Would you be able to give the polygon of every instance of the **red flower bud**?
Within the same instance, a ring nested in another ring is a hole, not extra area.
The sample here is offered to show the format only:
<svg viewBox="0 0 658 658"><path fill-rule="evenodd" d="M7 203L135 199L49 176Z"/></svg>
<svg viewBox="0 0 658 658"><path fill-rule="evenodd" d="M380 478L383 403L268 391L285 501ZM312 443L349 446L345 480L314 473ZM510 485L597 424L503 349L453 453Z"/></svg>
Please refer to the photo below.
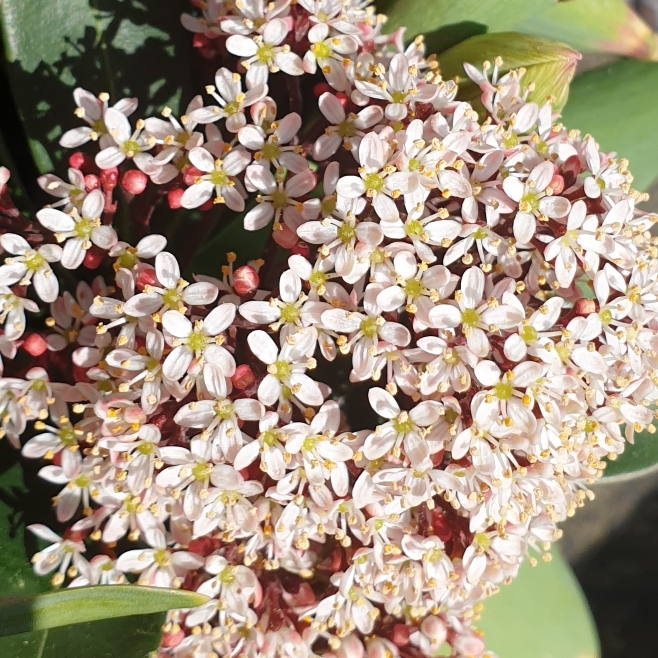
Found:
<svg viewBox="0 0 658 658"><path fill-rule="evenodd" d="M238 268L233 275L233 288L236 294L242 297L254 294L258 288L260 281L257 271L253 267L246 265Z"/></svg>
<svg viewBox="0 0 658 658"><path fill-rule="evenodd" d="M576 315L581 316L587 316L591 314L596 312L597 308L596 300L584 299L578 299L574 305L574 311Z"/></svg>
<svg viewBox="0 0 658 658"><path fill-rule="evenodd" d="M251 369L248 365L244 364L238 366L234 374L231 378L231 381L234 387L238 390L244 390L255 382L255 376Z"/></svg>
<svg viewBox="0 0 658 658"><path fill-rule="evenodd" d="M392 641L396 646L401 647L406 646L409 642L409 628L402 624L395 624L392 631L391 638Z"/></svg>
<svg viewBox="0 0 658 658"><path fill-rule="evenodd" d="M186 185L189 186L193 185L196 179L205 174L195 167L191 166L185 170L183 176L183 180Z"/></svg>
<svg viewBox="0 0 658 658"><path fill-rule="evenodd" d="M100 265L105 255L103 251L99 248L93 245L87 252L83 261L83 265L89 270L93 270L97 269Z"/></svg>
<svg viewBox="0 0 658 658"><path fill-rule="evenodd" d="M214 204L213 203L213 199L209 199L209 200L205 202L205 203L198 207L198 210L204 212L212 209Z"/></svg>
<svg viewBox="0 0 658 658"><path fill-rule="evenodd" d="M84 172L85 171L89 172L96 169L94 160L88 155L84 154L81 152L74 152L69 158L68 162L70 167Z"/></svg>
<svg viewBox="0 0 658 658"><path fill-rule="evenodd" d="M119 177L118 169L116 167L109 169L101 170L100 175L101 184L104 191L109 192L113 190L116 186L118 182L118 175Z"/></svg>
<svg viewBox="0 0 658 658"><path fill-rule="evenodd" d="M313 89L313 93L316 98L320 98L324 93L328 92L332 92L332 88L325 82L323 82L315 85Z"/></svg>
<svg viewBox="0 0 658 658"><path fill-rule="evenodd" d="M148 178L144 172L134 169L136 170L129 170L124 173L121 179L121 185L124 190L130 194L139 195L145 190L148 182Z"/></svg>
<svg viewBox="0 0 658 658"><path fill-rule="evenodd" d="M161 643L161 647L165 649L171 649L177 647L182 642L185 637L185 631L179 626L177 626L178 631L174 632L166 633L162 636Z"/></svg>
<svg viewBox="0 0 658 658"><path fill-rule="evenodd" d="M100 180L98 176L94 174L89 174L84 177L85 189L87 193L100 188L101 184Z"/></svg>
<svg viewBox="0 0 658 658"><path fill-rule="evenodd" d="M300 241L290 250L290 255L300 255L307 259L309 258L310 253L310 249L307 243Z"/></svg>
<svg viewBox="0 0 658 658"><path fill-rule="evenodd" d="M22 342L22 347L31 357L40 357L47 349L47 343L43 336L36 333L32 333Z"/></svg>
<svg viewBox="0 0 658 658"><path fill-rule="evenodd" d="M350 102L350 99L343 93L339 92L335 95L339 101L345 110Z"/></svg>
<svg viewBox="0 0 658 658"><path fill-rule="evenodd" d="M193 38L193 47L199 49L208 48L210 44L210 40L205 35L201 34L195 34Z"/></svg>
<svg viewBox="0 0 658 658"><path fill-rule="evenodd" d="M176 188L168 192L167 197L168 204L171 209L177 209L181 208L181 198L185 191L181 188Z"/></svg>
<svg viewBox="0 0 658 658"><path fill-rule="evenodd" d="M135 286L140 292L144 290L144 287L148 285L153 286L159 286L159 284L154 267L148 266L140 270L136 277L135 282Z"/></svg>

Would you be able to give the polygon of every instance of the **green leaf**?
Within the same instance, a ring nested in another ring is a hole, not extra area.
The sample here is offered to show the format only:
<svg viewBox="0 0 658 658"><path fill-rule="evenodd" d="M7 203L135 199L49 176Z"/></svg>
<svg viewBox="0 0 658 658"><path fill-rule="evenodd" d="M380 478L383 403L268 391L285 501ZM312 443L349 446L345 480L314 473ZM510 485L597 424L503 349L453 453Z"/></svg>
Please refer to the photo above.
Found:
<svg viewBox="0 0 658 658"><path fill-rule="evenodd" d="M160 645L165 617L164 613L126 617L119 619L111 619L10 636L0 637L0 655L5 658L145 658Z"/></svg>
<svg viewBox="0 0 658 658"><path fill-rule="evenodd" d="M155 113L166 105L178 112L181 100L186 103L192 98L190 68L191 36L180 24L181 6L176 2L162 2L158 0L119 0L102 4L95 0L2 0L0 8L11 91L23 124L25 139L38 170L44 172L61 163L67 154L57 143L63 132L81 123L73 114L75 107L71 94L74 87L80 86L94 93L108 92L113 103L125 96L138 96L140 103L139 115ZM21 167L20 154L13 154Z"/></svg>
<svg viewBox="0 0 658 658"><path fill-rule="evenodd" d="M658 36L628 5L624 0L569 0L555 5L515 26L517 30L538 36L567 42L573 47L584 52L608 52L644 60L655 60L658 56Z"/></svg>
<svg viewBox="0 0 658 658"><path fill-rule="evenodd" d="M658 133L652 129L658 122L658 64L626 60L576 76L570 88L570 98L563 112L563 123L569 128L592 134L603 151L616 151L620 157L630 160L630 170L634 177L633 187L641 191L645 191L658 176Z"/></svg>
<svg viewBox="0 0 658 658"><path fill-rule="evenodd" d="M508 586L502 586L500 593L485 601L481 619L475 624L483 631L487 648L497 653L500 658L596 658L600 655L597 635L586 601L570 568L558 553L554 551L551 563L540 562L534 569L526 562L522 566L518 577Z"/></svg>
<svg viewBox="0 0 658 658"><path fill-rule="evenodd" d="M386 29L390 32L400 27L408 28L405 35L407 39L423 34L426 39L429 53L440 53L469 37L490 32L509 31L521 21L529 19L553 4L557 0L380 0L377 4L377 10L389 16Z"/></svg>
<svg viewBox="0 0 658 658"><path fill-rule="evenodd" d="M127 585L76 588L47 593L31 597L0 599L0 636L10 635L114 618L165 612L171 609L198 607L207 602L209 598L194 592Z"/></svg>
<svg viewBox="0 0 658 658"><path fill-rule="evenodd" d="M516 33L493 33L473 37L453 47L441 55L439 59L441 73L445 79L463 75L463 63L469 63L480 69L484 61L492 61L498 57L502 58L501 72L524 67L526 72L523 78L524 87L534 83L534 89L528 98L541 105L550 97L555 99L554 106L559 112L566 102L569 90L569 85L575 73L577 63L581 57L579 53L565 44ZM460 84L460 98L467 100L479 97L481 92L476 84L466 78Z"/></svg>
<svg viewBox="0 0 658 658"><path fill-rule="evenodd" d="M604 481L620 481L650 474L658 470L658 436L645 431L634 435L634 444L626 443L624 451L615 461L607 460L607 466L604 472Z"/></svg>

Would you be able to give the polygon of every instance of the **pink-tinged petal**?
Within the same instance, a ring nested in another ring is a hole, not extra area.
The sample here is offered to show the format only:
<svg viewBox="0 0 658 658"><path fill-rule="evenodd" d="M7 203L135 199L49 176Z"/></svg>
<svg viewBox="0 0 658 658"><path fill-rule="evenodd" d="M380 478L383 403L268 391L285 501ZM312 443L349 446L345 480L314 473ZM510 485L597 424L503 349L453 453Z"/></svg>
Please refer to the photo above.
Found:
<svg viewBox="0 0 658 658"><path fill-rule="evenodd" d="M280 51L274 53L274 63L285 73L292 76L300 76L304 74L304 68L303 63L300 57L294 53L290 52L286 53Z"/></svg>
<svg viewBox="0 0 658 658"><path fill-rule="evenodd" d="M300 115L294 112L288 114L280 121L275 133L278 139L279 143L284 144L290 142L300 129L302 124L302 120Z"/></svg>
<svg viewBox="0 0 658 658"><path fill-rule="evenodd" d="M354 122L355 127L361 130L370 128L383 120L383 111L381 107L374 105L361 110L358 114Z"/></svg>
<svg viewBox="0 0 658 658"><path fill-rule="evenodd" d="M405 304L406 298L403 290L397 286L390 286L378 294L377 299L377 304L384 312L393 312Z"/></svg>
<svg viewBox="0 0 658 658"><path fill-rule="evenodd" d="M101 169L110 169L118 166L126 160L126 154L121 149L116 146L109 146L98 153L95 158L96 165Z"/></svg>
<svg viewBox="0 0 658 658"><path fill-rule="evenodd" d="M317 185L317 178L313 172L309 170L298 174L297 174L288 180L285 185L285 189L288 196L294 199L305 195L311 192Z"/></svg>
<svg viewBox="0 0 658 658"><path fill-rule="evenodd" d="M482 299L484 288L485 279L484 274L480 268L476 267L471 267L463 274L461 285L461 289L464 296L464 303L466 308L473 309L479 304Z"/></svg>
<svg viewBox="0 0 658 658"><path fill-rule="evenodd" d="M162 307L163 303L161 295L154 293L152 294L140 293L127 300L124 304L124 311L127 315L135 317L146 317L156 312Z"/></svg>
<svg viewBox="0 0 658 658"><path fill-rule="evenodd" d="M330 135L324 134L317 139L313 146L313 158L318 161L325 160L335 153L341 145L342 138L335 132Z"/></svg>
<svg viewBox="0 0 658 658"><path fill-rule="evenodd" d="M67 232L72 231L75 227L75 222L72 217L58 210L50 208L45 208L37 212L37 218L42 225L49 230L55 232Z"/></svg>
<svg viewBox="0 0 658 658"><path fill-rule="evenodd" d="M233 187L225 188L223 192L226 206L230 209L236 212L243 212L245 207L244 199L237 187Z"/></svg>
<svg viewBox="0 0 658 658"><path fill-rule="evenodd" d="M236 148L226 155L223 161L222 167L226 174L230 176L236 176L242 172L247 166L251 160L251 156L249 152L241 148Z"/></svg>
<svg viewBox="0 0 658 658"><path fill-rule="evenodd" d="M275 18L268 21L263 32L263 40L267 45L276 46L282 43L286 37L289 31L288 25L283 19Z"/></svg>
<svg viewBox="0 0 658 658"><path fill-rule="evenodd" d="M567 222L567 229L568 231L580 228L585 220L587 213L587 206L583 200L579 200L572 205Z"/></svg>
<svg viewBox="0 0 658 658"><path fill-rule="evenodd" d="M297 235L303 240L311 244L327 244L333 241L337 236L337 228L335 224L324 225L318 221L311 221L303 224L297 228Z"/></svg>
<svg viewBox="0 0 658 658"><path fill-rule="evenodd" d="M260 150L263 146L265 142L265 136L263 130L258 126L252 125L248 125L243 128L241 128L238 134L238 139L241 144L247 148L254 151Z"/></svg>
<svg viewBox="0 0 658 658"><path fill-rule="evenodd" d="M229 52L237 56L248 58L256 55L258 48L257 44L250 38L240 35L231 35L226 42L226 47Z"/></svg>
<svg viewBox="0 0 658 658"><path fill-rule="evenodd" d="M377 171L382 169L386 163L387 150L384 141L375 132L369 132L362 140L359 147L359 159L361 163L368 170Z"/></svg>
<svg viewBox="0 0 658 658"><path fill-rule="evenodd" d="M485 386L492 387L499 383L501 378L501 370L496 364L490 361L480 361L474 369L474 374L481 384Z"/></svg>
<svg viewBox="0 0 658 658"><path fill-rule="evenodd" d="M274 209L272 205L267 203L263 203L258 205L247 213L244 218L244 228L248 231L255 231L260 229L270 223L274 216Z"/></svg>
<svg viewBox="0 0 658 658"><path fill-rule="evenodd" d="M120 111L114 108L109 108L104 115L104 121L109 134L120 144L129 139L132 133L132 129L126 115Z"/></svg>
<svg viewBox="0 0 658 658"><path fill-rule="evenodd" d="M585 193L587 197L595 199L601 196L602 192L601 188L598 183L598 180L593 177L589 177L585 179L583 187Z"/></svg>
<svg viewBox="0 0 658 658"><path fill-rule="evenodd" d="M460 198L465 198L472 195L472 190L469 182L460 174L453 170L445 170L440 172L438 177L440 190L446 191L452 196Z"/></svg>
<svg viewBox="0 0 658 658"><path fill-rule="evenodd" d="M390 420L396 417L400 413L400 409L394 397L387 391L381 388L371 388L368 393L368 399L373 410L379 415Z"/></svg>
<svg viewBox="0 0 658 658"><path fill-rule="evenodd" d="M254 164L246 168L246 178L254 189L264 194L269 195L273 194L277 188L276 180L269 169L259 164Z"/></svg>
<svg viewBox="0 0 658 658"><path fill-rule="evenodd" d="M570 201L563 197L551 197L547 196L540 199L539 204L539 211L552 219L565 217L569 212L571 205Z"/></svg>
<svg viewBox="0 0 658 658"><path fill-rule="evenodd" d="M189 158L192 164L198 169L205 172L212 172L215 167L215 159L209 151L201 147L194 147L189 154Z"/></svg>
<svg viewBox="0 0 658 658"><path fill-rule="evenodd" d="M571 356L574 363L588 373L605 376L608 372L608 367L602 355L596 351L590 351L585 347L577 347L572 351Z"/></svg>
<svg viewBox="0 0 658 658"><path fill-rule="evenodd" d="M395 202L389 197L383 194L378 194L373 201L373 206L377 214L383 222L393 222L399 219L399 213Z"/></svg>
<svg viewBox="0 0 658 658"><path fill-rule="evenodd" d="M370 460L375 460L381 458L388 453L395 444L397 434L392 427L385 427L380 434L373 433L368 436L363 447L363 452L366 458Z"/></svg>
<svg viewBox="0 0 658 658"><path fill-rule="evenodd" d="M327 120L333 125L337 125L345 121L346 116L344 108L336 96L329 92L325 92L320 97L318 101L318 107Z"/></svg>
<svg viewBox="0 0 658 658"><path fill-rule="evenodd" d="M189 319L177 311L171 310L164 313L162 320L163 328L171 335L178 338L186 338L191 334L193 329L192 324Z"/></svg>

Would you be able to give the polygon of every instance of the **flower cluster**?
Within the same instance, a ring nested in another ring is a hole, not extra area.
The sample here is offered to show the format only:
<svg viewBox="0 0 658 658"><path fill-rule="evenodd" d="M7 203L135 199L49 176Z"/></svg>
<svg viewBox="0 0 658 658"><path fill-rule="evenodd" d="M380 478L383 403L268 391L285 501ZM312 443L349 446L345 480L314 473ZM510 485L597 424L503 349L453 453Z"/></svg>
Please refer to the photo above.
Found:
<svg viewBox="0 0 658 658"><path fill-rule="evenodd" d="M640 210L627 162L600 151L594 139L559 125L550 105L530 102L521 71L499 76L466 64L466 72L481 88L486 117L456 99L457 83L442 80L434 58L425 56L422 39L404 47L403 34L382 35L383 20L358 0L243 1L228 4L210 0L182 19L206 59L222 59L206 102L198 95L178 121L167 108L162 117L129 122L137 103L76 90L77 115L90 125L65 133L64 147L98 142L96 157L74 153L67 182L51 174L38 181L58 201L36 213L36 223L2 235L0 352L10 361L0 382L1 433L28 458L46 461L38 474L53 486L55 514L62 536L41 524L30 529L49 544L33 558L35 571L69 587L127 582L197 590L211 599L204 607L172 613L161 651L163 656L361 657L491 656L475 627L481 602L515 577L523 560L549 559L558 524L584 503L592 483L638 431L652 430L658 344L658 248L649 231L657 218ZM165 238L148 232L149 207L133 228L145 235L133 248L111 227L120 194L129 202L152 189L171 206L243 221L245 232L271 227L266 251L272 258L235 267L236 255L218 272L196 272L189 282ZM2 171L0 214L11 207ZM63 270L78 270L77 288L71 289Z"/></svg>

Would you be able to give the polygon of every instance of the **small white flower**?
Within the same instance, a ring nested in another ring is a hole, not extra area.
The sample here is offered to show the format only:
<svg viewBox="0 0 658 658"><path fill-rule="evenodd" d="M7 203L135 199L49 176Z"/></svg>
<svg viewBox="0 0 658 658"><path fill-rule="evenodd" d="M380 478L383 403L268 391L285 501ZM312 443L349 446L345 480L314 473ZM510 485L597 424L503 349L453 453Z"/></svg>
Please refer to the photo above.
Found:
<svg viewBox="0 0 658 658"><path fill-rule="evenodd" d="M44 208L37 213L37 218L42 225L49 230L53 231L58 242L65 242L61 261L63 266L68 269L77 269L84 259L86 250L90 249L93 244L104 250L110 250L117 241L117 236L114 230L109 226L101 225L101 217L104 207L104 198L102 192L94 190L85 198L80 213L74 208L69 215L53 208Z"/></svg>
<svg viewBox="0 0 658 658"><path fill-rule="evenodd" d="M3 326L5 338L11 341L16 341L23 335L26 325L25 310L35 313L38 312L38 305L32 300L14 295L8 287L4 286L0 286L0 322Z"/></svg>
<svg viewBox="0 0 658 658"><path fill-rule="evenodd" d="M59 283L49 264L62 260L62 249L57 245L47 244L33 250L28 242L20 236L12 233L6 233L0 237L0 244L5 251L15 256L6 258L4 263L0 268L0 286L10 286L17 283L26 286L32 283L38 296L46 303L54 302L59 292Z"/></svg>
<svg viewBox="0 0 658 658"><path fill-rule="evenodd" d="M41 176L37 180L39 186L47 193L60 199L60 200L50 205L53 207L63 206L63 211L68 212L74 206L80 208L86 195L85 177L79 170L72 168L68 169L69 184L53 174L48 174Z"/></svg>
<svg viewBox="0 0 658 658"><path fill-rule="evenodd" d="M105 112L105 122L108 132L114 143L101 151L96 155L95 162L100 169L109 169L117 167L127 159L132 159L138 168L143 170L148 174L148 165L152 162L152 157L143 152L151 149L156 143L156 137L141 135L146 123L141 119L137 121L135 130L133 131L125 114L111 108Z"/></svg>
<svg viewBox="0 0 658 658"><path fill-rule="evenodd" d="M337 91L346 91L349 85L344 65L346 55L351 55L359 49L359 42L355 36L331 33L329 25L325 23L318 23L309 30L308 35L310 46L304 57L303 66L306 73L314 74L319 66L327 81Z"/></svg>
<svg viewBox="0 0 658 658"><path fill-rule="evenodd" d="M52 543L45 549L37 553L32 557L35 573L39 575L46 575L57 569L58 573L53 578L53 584L58 587L64 582L66 573L72 562L76 569L81 555L86 550L84 542L64 539L42 524L33 524L26 527L40 539Z"/></svg>

